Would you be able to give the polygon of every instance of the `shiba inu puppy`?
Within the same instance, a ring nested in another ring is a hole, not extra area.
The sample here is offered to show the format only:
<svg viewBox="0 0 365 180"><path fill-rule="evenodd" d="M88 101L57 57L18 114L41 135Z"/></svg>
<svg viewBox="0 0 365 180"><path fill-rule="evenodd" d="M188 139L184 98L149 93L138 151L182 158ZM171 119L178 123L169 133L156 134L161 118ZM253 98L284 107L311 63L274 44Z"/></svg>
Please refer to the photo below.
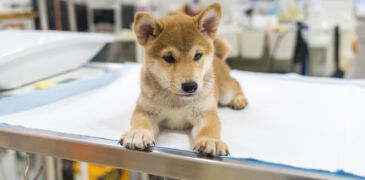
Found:
<svg viewBox="0 0 365 180"><path fill-rule="evenodd" d="M175 15L157 19L145 12L136 13L134 24L134 30L139 44L145 48L145 57L142 68L141 77L141 91L131 121L131 129L122 135L120 144L128 149L145 150L155 144L155 137L158 133L160 128L179 129L191 128L192 136L194 140L194 151L214 156L229 155L228 146L220 138L221 125L217 112L218 104L236 109L241 109L247 105L247 101L238 82L230 76L230 69L225 60L229 48L225 41L215 38L222 15L220 3L214 3L209 6L198 15L193 17L185 15Z"/></svg>

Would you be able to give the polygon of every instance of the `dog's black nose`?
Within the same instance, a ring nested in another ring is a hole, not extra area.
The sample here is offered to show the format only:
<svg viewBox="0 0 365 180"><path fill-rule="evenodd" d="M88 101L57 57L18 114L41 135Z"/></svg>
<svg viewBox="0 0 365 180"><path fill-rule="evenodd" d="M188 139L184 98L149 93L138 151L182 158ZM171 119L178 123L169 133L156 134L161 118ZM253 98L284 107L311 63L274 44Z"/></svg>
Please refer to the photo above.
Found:
<svg viewBox="0 0 365 180"><path fill-rule="evenodd" d="M182 86L182 90L187 93L192 93L196 91L198 87L198 84L195 82L185 82L187 83L183 83Z"/></svg>

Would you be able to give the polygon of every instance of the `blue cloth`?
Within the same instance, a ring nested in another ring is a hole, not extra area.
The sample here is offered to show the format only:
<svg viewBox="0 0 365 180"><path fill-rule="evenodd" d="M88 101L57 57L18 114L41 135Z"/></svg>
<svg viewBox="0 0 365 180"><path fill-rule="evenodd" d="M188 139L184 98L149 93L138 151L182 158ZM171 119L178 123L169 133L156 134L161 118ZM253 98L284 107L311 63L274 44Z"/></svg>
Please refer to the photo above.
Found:
<svg viewBox="0 0 365 180"><path fill-rule="evenodd" d="M0 99L0 116L11 114L28 110L41 106L45 105L79 94L102 87L107 85L111 83L117 79L125 73L131 68L131 65L125 64L121 69L115 70L93 78L83 80L79 80L65 84L60 84L55 87L36 91L21 95L6 97Z"/></svg>

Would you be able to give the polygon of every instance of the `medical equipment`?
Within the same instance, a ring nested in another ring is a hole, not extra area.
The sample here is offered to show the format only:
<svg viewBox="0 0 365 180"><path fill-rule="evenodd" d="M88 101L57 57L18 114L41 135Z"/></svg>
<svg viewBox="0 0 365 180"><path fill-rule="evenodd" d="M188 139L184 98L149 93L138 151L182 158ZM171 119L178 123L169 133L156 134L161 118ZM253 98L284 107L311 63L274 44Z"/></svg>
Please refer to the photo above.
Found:
<svg viewBox="0 0 365 180"><path fill-rule="evenodd" d="M365 101L365 80L339 80L328 78L313 78L294 75L281 75L233 71L232 75L241 83L250 103L246 110L236 111L221 107L218 112L222 122L222 138L229 145L232 157L212 159L208 157L201 157L191 151L188 132L162 131L153 152L143 152L127 150L117 144L120 134L129 128L129 119L139 92L139 79L140 65L125 64L120 67L99 76L69 83L40 91L34 98L60 96L75 87L87 86L96 88L43 104L34 106L26 111L0 113L0 147L69 159L96 163L170 177L193 179L241 179L245 178L272 179L286 179L290 178L307 179L360 179L365 177L364 165L365 159L363 152L365 152L363 112L361 104ZM12 102L18 102L26 98L32 98L32 93L0 99L0 108ZM104 86L100 86L99 81L103 81Z"/></svg>
<svg viewBox="0 0 365 180"><path fill-rule="evenodd" d="M79 33L71 32L45 31L24 31L6 30L0 32L0 90L16 88L35 81L39 80L80 67L89 61L108 42L112 41L113 37L108 35Z"/></svg>

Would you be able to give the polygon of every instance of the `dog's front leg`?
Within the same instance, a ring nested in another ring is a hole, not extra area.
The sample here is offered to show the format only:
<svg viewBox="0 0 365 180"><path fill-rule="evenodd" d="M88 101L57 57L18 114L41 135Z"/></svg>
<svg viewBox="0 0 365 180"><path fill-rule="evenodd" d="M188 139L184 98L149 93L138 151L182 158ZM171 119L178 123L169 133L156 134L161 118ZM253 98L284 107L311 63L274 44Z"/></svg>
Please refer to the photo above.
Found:
<svg viewBox="0 0 365 180"><path fill-rule="evenodd" d="M150 119L149 114L145 111L137 104L137 105L134 111L131 121L131 129L122 135L120 142L121 145L129 149L143 150L147 150L150 147L155 144L154 135L154 131L158 131L157 126L155 126L151 123Z"/></svg>
<svg viewBox="0 0 365 180"><path fill-rule="evenodd" d="M192 130L192 135L194 139L195 142L194 151L214 156L220 156L224 155L225 156L229 155L228 147L224 142L220 140L220 122L219 118L217 114L216 108L212 108L212 109L206 112L205 113L201 119L195 124Z"/></svg>

